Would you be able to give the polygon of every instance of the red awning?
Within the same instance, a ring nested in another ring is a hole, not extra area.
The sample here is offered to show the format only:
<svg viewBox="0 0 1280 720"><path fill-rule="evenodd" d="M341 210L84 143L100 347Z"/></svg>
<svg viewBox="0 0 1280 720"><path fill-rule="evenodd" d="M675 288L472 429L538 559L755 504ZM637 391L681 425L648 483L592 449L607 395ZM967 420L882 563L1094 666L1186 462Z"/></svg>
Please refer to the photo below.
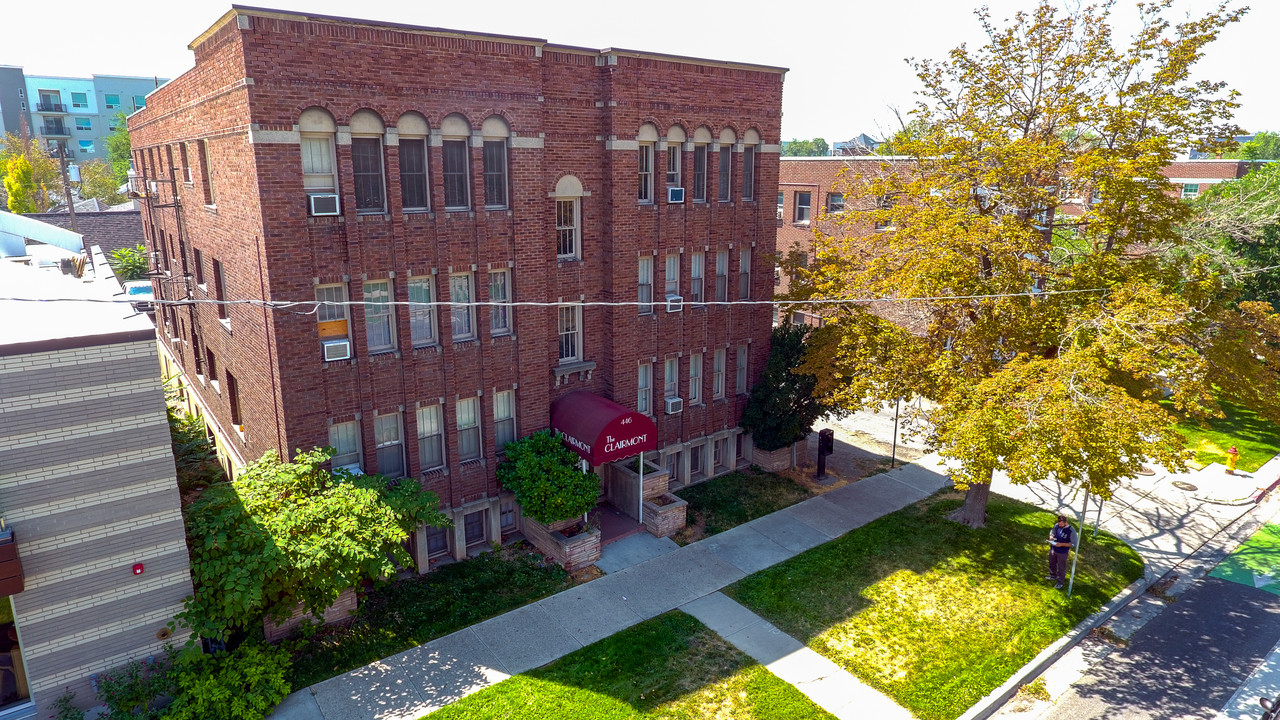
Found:
<svg viewBox="0 0 1280 720"><path fill-rule="evenodd" d="M586 391L574 391L552 402L551 425L553 430L563 434L565 444L594 466L622 459L657 449L656 426L653 420L646 415L628 409L610 400Z"/></svg>

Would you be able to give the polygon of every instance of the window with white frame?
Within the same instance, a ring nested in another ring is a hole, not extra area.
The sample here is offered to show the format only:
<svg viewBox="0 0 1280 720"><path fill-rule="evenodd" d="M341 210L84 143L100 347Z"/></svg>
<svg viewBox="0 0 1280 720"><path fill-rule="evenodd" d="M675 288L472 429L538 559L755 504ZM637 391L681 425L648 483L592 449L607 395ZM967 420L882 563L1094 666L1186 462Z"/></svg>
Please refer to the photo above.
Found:
<svg viewBox="0 0 1280 720"><path fill-rule="evenodd" d="M382 352L395 348L394 321L390 293L390 282L386 280L365 282L363 286L365 322L368 349L370 353Z"/></svg>
<svg viewBox="0 0 1280 720"><path fill-rule="evenodd" d="M118 109L121 103L119 94L104 94L104 102L107 109Z"/></svg>
<svg viewBox="0 0 1280 720"><path fill-rule="evenodd" d="M702 403L702 383L703 353L694 353L690 356L689 367L689 392L688 396L690 405L697 405Z"/></svg>
<svg viewBox="0 0 1280 720"><path fill-rule="evenodd" d="M376 473L392 478L402 477L405 473L404 462L403 442L400 417L399 413L377 415L374 419L374 428L376 451Z"/></svg>
<svg viewBox="0 0 1280 720"><path fill-rule="evenodd" d="M299 118L300 144L302 159L303 181L304 190L310 194L337 193L335 149L336 122L324 108L312 107L304 111Z"/></svg>
<svg viewBox="0 0 1280 720"><path fill-rule="evenodd" d="M1181 196L1184 199L1193 199L1199 196L1200 188L1200 184L1192 183L1187 183L1182 185Z"/></svg>
<svg viewBox="0 0 1280 720"><path fill-rule="evenodd" d="M458 341L474 339L475 335L474 309L472 297L472 277L470 273L456 273L450 275L450 302L455 303L466 303L451 305L451 319L452 337L454 341Z"/></svg>
<svg viewBox="0 0 1280 720"><path fill-rule="evenodd" d="M493 303L510 303L510 270L489 271L489 300ZM504 335L511 333L510 305L490 305L490 327L492 335Z"/></svg>
<svg viewBox="0 0 1280 720"><path fill-rule="evenodd" d="M647 415L652 413L652 363L642 363L638 366L637 397L637 411Z"/></svg>
<svg viewBox="0 0 1280 720"><path fill-rule="evenodd" d="M434 281L432 277L409 278L407 285L408 293L411 342L415 348L437 344L435 305L429 304L434 301Z"/></svg>
<svg viewBox="0 0 1280 720"><path fill-rule="evenodd" d="M357 420L338 423L333 423L329 428L329 445L336 451L331 465L335 468L360 465L360 456L359 425Z"/></svg>
<svg viewBox="0 0 1280 720"><path fill-rule="evenodd" d="M679 362L678 358L667 358L664 362L664 397L668 398L679 397L678 386L679 377L678 368Z"/></svg>
<svg viewBox="0 0 1280 720"><path fill-rule="evenodd" d="M650 142L642 142L638 149L638 199L641 204L653 203L653 178L654 144Z"/></svg>
<svg viewBox="0 0 1280 720"><path fill-rule="evenodd" d="M740 252L739 277L739 299L745 300L750 298L752 253L750 249L742 249Z"/></svg>
<svg viewBox="0 0 1280 720"><path fill-rule="evenodd" d="M459 455L460 460L464 461L479 459L481 455L479 413L479 402L477 397L459 399L456 407Z"/></svg>
<svg viewBox="0 0 1280 720"><path fill-rule="evenodd" d="M315 288L315 297L318 304L316 312L319 334L321 341L348 339L349 333L348 312L346 286L339 284L321 285Z"/></svg>
<svg viewBox="0 0 1280 720"><path fill-rule="evenodd" d="M681 187L681 147L679 143L669 143L667 147L666 160L667 160L666 179L666 185L669 187Z"/></svg>
<svg viewBox="0 0 1280 720"><path fill-rule="evenodd" d="M559 363L575 362L581 360L581 306L560 306L558 312Z"/></svg>
<svg viewBox="0 0 1280 720"><path fill-rule="evenodd" d="M694 202L705 202L707 198L707 179L708 145L704 144L696 144L693 150L693 181L692 194Z"/></svg>
<svg viewBox="0 0 1280 720"><path fill-rule="evenodd" d="M443 467L445 463L443 426L442 419L442 409L439 404L417 408L417 424L419 463L423 472Z"/></svg>
<svg viewBox="0 0 1280 720"><path fill-rule="evenodd" d="M665 293L668 295L679 295L679 276L680 256L676 253L672 253L665 256L665 271L664 275L665 285Z"/></svg>
<svg viewBox="0 0 1280 720"><path fill-rule="evenodd" d="M724 437L713 441L712 445L713 449L713 467L718 472L722 471L727 468L728 456L728 438Z"/></svg>
<svg viewBox="0 0 1280 720"><path fill-rule="evenodd" d="M691 285L690 298L692 303L700 303L704 301L704 275L705 255L701 252L694 252L691 257Z"/></svg>
<svg viewBox="0 0 1280 720"><path fill-rule="evenodd" d="M747 347L743 346L737 348L736 355L736 363L735 370L736 374L735 383L735 390L736 394L745 394L747 391L747 380L748 376L747 367Z"/></svg>
<svg viewBox="0 0 1280 720"><path fill-rule="evenodd" d="M742 158L742 183L741 194L744 201L754 201L755 161L756 157L754 145L747 145L743 147Z"/></svg>
<svg viewBox="0 0 1280 720"><path fill-rule="evenodd" d="M507 444L516 440L515 402L515 390L497 391L494 395L494 422L495 444L496 449L499 453L503 452Z"/></svg>
<svg viewBox="0 0 1280 720"><path fill-rule="evenodd" d="M73 108L82 108L80 109L88 108L87 93L77 92L72 92L71 95Z"/></svg>
<svg viewBox="0 0 1280 720"><path fill-rule="evenodd" d="M716 349L713 354L713 374L712 395L713 399L719 399L724 397L725 393L725 374L726 352L724 349Z"/></svg>
<svg viewBox="0 0 1280 720"><path fill-rule="evenodd" d="M810 213L811 193L798 191L794 193L794 216L793 221L796 223L808 223L810 219Z"/></svg>
<svg viewBox="0 0 1280 720"><path fill-rule="evenodd" d="M639 314L644 315L653 314L653 306L646 303L652 303L653 281L653 257L646 255L638 257L638 292Z"/></svg>
<svg viewBox="0 0 1280 720"><path fill-rule="evenodd" d="M716 255L715 282L715 300L719 302L727 302L727 279L729 259L729 250L719 250Z"/></svg>
<svg viewBox="0 0 1280 720"><path fill-rule="evenodd" d="M580 258L579 249L579 225L578 198L556 199L557 259L576 259Z"/></svg>
<svg viewBox="0 0 1280 720"><path fill-rule="evenodd" d="M826 196L826 212L830 214L843 212L845 203L845 198L843 194L836 192L828 192Z"/></svg>

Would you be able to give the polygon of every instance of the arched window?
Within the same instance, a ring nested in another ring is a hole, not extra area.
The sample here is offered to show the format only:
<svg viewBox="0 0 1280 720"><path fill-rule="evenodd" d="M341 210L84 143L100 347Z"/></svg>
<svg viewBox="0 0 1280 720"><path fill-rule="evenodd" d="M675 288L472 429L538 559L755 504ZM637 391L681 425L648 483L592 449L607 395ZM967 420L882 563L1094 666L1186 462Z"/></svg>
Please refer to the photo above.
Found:
<svg viewBox="0 0 1280 720"><path fill-rule="evenodd" d="M430 186L428 166L427 139L429 135L429 126L424 116L414 112L409 112L401 116L397 123L397 128L399 139L398 151L402 200L402 206L405 211L425 211L430 209Z"/></svg>
<svg viewBox="0 0 1280 720"><path fill-rule="evenodd" d="M386 209L385 178L383 144L385 130L382 118L370 110L361 110L353 114L350 123L352 142L353 180L357 213L383 213Z"/></svg>
<svg viewBox="0 0 1280 720"><path fill-rule="evenodd" d="M686 136L684 129L678 125L674 125L668 130L667 137L666 164L666 184L668 188L674 187L683 188L682 161L682 151Z"/></svg>
<svg viewBox="0 0 1280 720"><path fill-rule="evenodd" d="M460 114L452 114L443 119L441 128L443 164L443 174L446 210L470 210L470 184L469 169L470 155L468 146L471 129L469 121Z"/></svg>
<svg viewBox="0 0 1280 720"><path fill-rule="evenodd" d="M706 202L707 194L708 152L709 146L712 141L712 136L708 127L702 126L695 130L693 140L694 145L693 182L692 193L694 202Z"/></svg>
<svg viewBox="0 0 1280 720"><path fill-rule="evenodd" d="M567 175L558 181L554 192L556 219L557 248L557 260L576 260L582 258L581 227L581 199L584 194L583 186L575 176Z"/></svg>
<svg viewBox="0 0 1280 720"><path fill-rule="evenodd" d="M336 166L334 148L336 124L328 111L317 106L304 110L299 119L299 128L304 191L310 196L315 195L328 196L308 203L309 213L334 215L338 214L339 208L337 196Z"/></svg>
<svg viewBox="0 0 1280 720"><path fill-rule="evenodd" d="M755 168L757 149L760 143L760 137L757 129L751 128L744 133L743 142L741 180L741 196L744 201L754 201Z"/></svg>
<svg viewBox="0 0 1280 720"><path fill-rule="evenodd" d="M491 116L485 120L482 126L483 148L483 164L485 199L485 207L492 209L505 209L508 205L509 184L508 167L508 139L510 135L509 127L504 119L499 116Z"/></svg>
<svg viewBox="0 0 1280 720"><path fill-rule="evenodd" d="M736 133L730 128L725 128L720 132L719 141L718 189L718 201L723 202L731 202L732 172L732 156L733 146L736 141Z"/></svg>
<svg viewBox="0 0 1280 720"><path fill-rule="evenodd" d="M638 144L638 201L642 204L650 204L654 202L654 152L658 137L657 128L651 124L645 124L640 127L637 138Z"/></svg>

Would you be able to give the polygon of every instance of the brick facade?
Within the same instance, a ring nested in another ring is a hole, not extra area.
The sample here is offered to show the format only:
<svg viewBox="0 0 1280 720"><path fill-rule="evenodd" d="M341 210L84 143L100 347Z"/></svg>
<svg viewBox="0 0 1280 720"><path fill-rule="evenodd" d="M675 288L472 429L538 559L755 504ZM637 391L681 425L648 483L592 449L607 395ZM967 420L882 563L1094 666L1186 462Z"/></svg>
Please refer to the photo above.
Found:
<svg viewBox="0 0 1280 720"><path fill-rule="evenodd" d="M389 281L393 301L407 301L409 278L434 278L435 300L450 301L450 274L471 273L474 301L490 301L488 272L507 270L510 299L519 302L636 302L639 257L653 258L654 299L663 299L665 255L680 257L680 293L689 297L691 256L705 252L710 284L717 251L729 253L728 300L737 300L742 269L751 300L771 297L775 235L772 202L777 179L782 69L615 50L588 50L535 40L235 8L192 44L197 65L148 97L148 107L130 118L136 165L148 184L143 227L169 277L156 281L157 296L310 302L318 285L342 285L351 301L362 301L364 281ZM265 453L329 444L331 423L358 422L363 469L378 472L374 418L398 413L406 469L451 508L497 499L494 394L514 390L516 437L548 426L550 401L572 390L589 390L636 408L638 365L652 362L651 391L660 445L673 458L691 443L733 435L746 397L735 392L737 349L746 347L748 381L753 380L767 357L771 315L768 306L714 306L643 314L635 307L583 307L580 363L561 363L556 307L514 307L509 334L490 333L492 307L474 308L474 339L453 340L448 306L435 309L436 342L415 348L408 307L392 310L395 341L386 352L369 353L367 308L353 305L347 324L353 359L325 362L317 316L235 304L225 311L203 304L158 312L163 350L188 380L194 402L209 414L222 450L235 465ZM310 217L302 174L302 115L311 107L331 118L339 216ZM356 211L354 136L367 128L378 121L385 206L372 213ZM402 203L400 138L425 119L430 211L406 213ZM462 116L470 181L467 207L445 210L444 151L456 115ZM580 182L580 259L557 259L556 195L566 175ZM509 200L499 208L485 196L484 152L491 125L504 126ZM419 458L417 409L439 404L446 465L425 473ZM480 411L480 457L460 463L457 408L472 397ZM684 204L666 203L667 137L684 132L681 182L690 196ZM654 202L637 203L639 146L644 124L653 125ZM678 358L683 413L666 415L662 403L664 359ZM695 147L707 147L707 202L692 201ZM720 140L733 160L730 200L717 203ZM703 353L703 403L690 403L689 365L693 353ZM724 397L713 398L713 357L724 349ZM745 200L741 175L748 152L755 160L754 192ZM234 374L239 414L233 423L228 373Z"/></svg>

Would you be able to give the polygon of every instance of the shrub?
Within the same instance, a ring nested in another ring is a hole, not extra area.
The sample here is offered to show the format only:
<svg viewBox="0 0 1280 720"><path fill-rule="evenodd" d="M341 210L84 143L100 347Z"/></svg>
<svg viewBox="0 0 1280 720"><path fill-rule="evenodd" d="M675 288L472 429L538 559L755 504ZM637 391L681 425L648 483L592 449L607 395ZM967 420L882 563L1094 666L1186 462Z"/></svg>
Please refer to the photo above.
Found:
<svg viewBox="0 0 1280 720"><path fill-rule="evenodd" d="M108 259L108 263L116 277L121 283L141 279L150 269L149 257L144 245L140 244L133 248L123 248L113 251Z"/></svg>
<svg viewBox="0 0 1280 720"><path fill-rule="evenodd" d="M165 659L144 662L135 660L98 679L97 695L107 706L106 712L98 717L110 720L158 720L163 717L163 704L173 689L170 674L171 668L166 655Z"/></svg>
<svg viewBox="0 0 1280 720"><path fill-rule="evenodd" d="M75 693L68 688L63 693L56 698L52 704L53 715L50 716L52 720L84 720L85 716L85 711L78 708L74 705L75 697Z"/></svg>
<svg viewBox="0 0 1280 720"><path fill-rule="evenodd" d="M496 476L502 485L513 492L522 509L523 514L541 523L547 524L579 516L595 507L600 489L600 481L594 473L580 471L577 466L578 456L563 445L559 435L547 430L543 430L506 445L505 460L497 467Z"/></svg>
<svg viewBox="0 0 1280 720"><path fill-rule="evenodd" d="M165 715L166 720L262 720L289 694L291 688L287 677L290 670L289 654L282 649L247 641L232 651L206 655L191 647L179 655L173 670L174 698Z"/></svg>

